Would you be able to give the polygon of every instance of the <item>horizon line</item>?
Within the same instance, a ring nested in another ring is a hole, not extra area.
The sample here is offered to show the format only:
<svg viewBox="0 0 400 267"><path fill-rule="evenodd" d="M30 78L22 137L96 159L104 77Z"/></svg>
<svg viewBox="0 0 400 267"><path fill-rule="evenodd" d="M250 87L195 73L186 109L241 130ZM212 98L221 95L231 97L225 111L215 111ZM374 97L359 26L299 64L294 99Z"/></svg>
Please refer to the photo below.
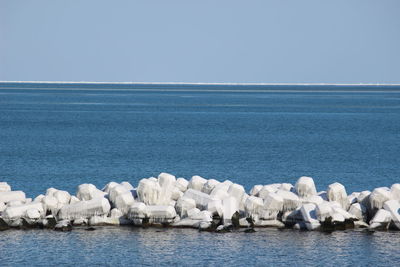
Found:
<svg viewBox="0 0 400 267"><path fill-rule="evenodd" d="M127 82L116 82L94 81L0 81L0 83L20 83L53 84L110 84L145 85L149 84L150 85L236 85L240 86L244 85L255 86L282 85L286 85L315 86L325 86L323 85L332 86L400 86L400 83L310 83L270 83L248 82L187 82Z"/></svg>

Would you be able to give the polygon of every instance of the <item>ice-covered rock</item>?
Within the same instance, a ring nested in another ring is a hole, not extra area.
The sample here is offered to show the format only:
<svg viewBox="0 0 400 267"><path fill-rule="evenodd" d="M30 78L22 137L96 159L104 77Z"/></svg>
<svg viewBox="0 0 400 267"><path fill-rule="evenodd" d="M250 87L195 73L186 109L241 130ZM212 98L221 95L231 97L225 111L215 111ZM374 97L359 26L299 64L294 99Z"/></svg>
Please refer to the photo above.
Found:
<svg viewBox="0 0 400 267"><path fill-rule="evenodd" d="M147 206L146 209L146 214L150 224L167 224L172 223L177 215L175 210L174 207L170 206L161 206L158 205L154 206Z"/></svg>
<svg viewBox="0 0 400 267"><path fill-rule="evenodd" d="M390 190L392 199L399 200L400 200L400 184L398 183L392 185Z"/></svg>
<svg viewBox="0 0 400 267"><path fill-rule="evenodd" d="M34 198L33 202L42 202L42 200L45 196L46 195L41 194L39 195L38 196Z"/></svg>
<svg viewBox="0 0 400 267"><path fill-rule="evenodd" d="M251 197L252 196L256 196L258 197L259 190L260 191L263 187L263 185L256 185L254 186L253 186L250 192Z"/></svg>
<svg viewBox="0 0 400 267"><path fill-rule="evenodd" d="M324 222L327 218L332 217L333 213L333 210L330 203L326 201L324 201L324 202L317 205L316 208L316 213L317 217L320 222Z"/></svg>
<svg viewBox="0 0 400 267"><path fill-rule="evenodd" d="M314 230L319 228L320 227L320 223L317 216L316 209L316 205L311 203L309 203L303 205L300 210L304 221L308 230Z"/></svg>
<svg viewBox="0 0 400 267"><path fill-rule="evenodd" d="M347 196L349 197L347 197L349 205L351 205L358 202L358 196L361 194L358 192L354 192L351 194Z"/></svg>
<svg viewBox="0 0 400 267"><path fill-rule="evenodd" d="M166 188L171 188L175 186L176 182L176 177L170 174L166 173L160 173L158 177L158 181L161 187Z"/></svg>
<svg viewBox="0 0 400 267"><path fill-rule="evenodd" d="M367 211L366 207L359 203L355 203L351 205L349 209L349 213L355 216L357 219L365 222L367 219Z"/></svg>
<svg viewBox="0 0 400 267"><path fill-rule="evenodd" d="M192 189L194 190L201 191L204 185L207 181L205 178L195 175L197 176L193 176L189 182L188 189Z"/></svg>
<svg viewBox="0 0 400 267"><path fill-rule="evenodd" d="M119 218L125 215L124 214L124 213L118 209L116 208L112 208L114 209L111 209L110 213L110 217L113 218Z"/></svg>
<svg viewBox="0 0 400 267"><path fill-rule="evenodd" d="M126 181L122 181L124 182L119 183L127 189L127 190L132 191L136 189L128 182Z"/></svg>
<svg viewBox="0 0 400 267"><path fill-rule="evenodd" d="M381 187L373 190L371 194L369 195L369 199L371 207L374 211L375 211L384 207L383 206L386 201L391 199L391 194L390 190L386 187Z"/></svg>
<svg viewBox="0 0 400 267"><path fill-rule="evenodd" d="M373 229L387 229L392 219L392 217L391 212L384 209L379 209L376 213L375 215L370 222L370 228Z"/></svg>
<svg viewBox="0 0 400 267"><path fill-rule="evenodd" d="M324 201L328 201L328 196L326 191L321 191L316 194L321 197Z"/></svg>
<svg viewBox="0 0 400 267"><path fill-rule="evenodd" d="M223 199L229 196L229 195L226 190L222 189L221 188L217 189L214 188L210 194L211 197L222 200Z"/></svg>
<svg viewBox="0 0 400 267"><path fill-rule="evenodd" d="M0 182L0 192L7 192L11 191L11 186L6 182Z"/></svg>
<svg viewBox="0 0 400 267"><path fill-rule="evenodd" d="M43 208L40 210L36 208L31 208L27 209L24 217L28 218L32 220L39 219L41 216L41 211L43 214Z"/></svg>
<svg viewBox="0 0 400 267"><path fill-rule="evenodd" d="M312 196L317 195L317 193L313 178L304 176L301 176L297 181L295 185L295 189L298 196L302 198L308 198Z"/></svg>
<svg viewBox="0 0 400 267"><path fill-rule="evenodd" d="M175 186L176 187L171 188L171 199L175 201L176 201L185 194L179 189L179 188Z"/></svg>
<svg viewBox="0 0 400 267"><path fill-rule="evenodd" d="M159 201L162 189L157 180L155 181L151 179L141 179L139 183L137 190L137 192L139 200L147 205L158 205L160 201Z"/></svg>
<svg viewBox="0 0 400 267"><path fill-rule="evenodd" d="M282 196L281 196L276 193L270 193L266 198L264 201L263 206L260 211L259 214L260 219L267 220L275 220L280 212L284 210L284 200Z"/></svg>
<svg viewBox="0 0 400 267"><path fill-rule="evenodd" d="M78 202L82 200L79 199L75 196L71 196L71 198L69 204L73 204Z"/></svg>
<svg viewBox="0 0 400 267"><path fill-rule="evenodd" d="M289 183L282 183L279 188L279 190L290 191L292 191L293 187L293 185Z"/></svg>
<svg viewBox="0 0 400 267"><path fill-rule="evenodd" d="M0 213L4 211L7 207L6 204L5 204L2 202L0 202Z"/></svg>
<svg viewBox="0 0 400 267"><path fill-rule="evenodd" d="M246 201L244 206L245 210L244 208L247 217L258 217L263 207L264 203L263 199L255 196L249 196Z"/></svg>
<svg viewBox="0 0 400 267"><path fill-rule="evenodd" d="M94 198L90 200L82 201L76 203L63 206L59 211L58 216L61 220L66 219L71 220L81 218L89 218L93 216L98 216L107 215L109 212L111 207L109 201L105 198Z"/></svg>
<svg viewBox="0 0 400 267"><path fill-rule="evenodd" d="M7 203L7 207L11 207L23 205L25 201L17 200L12 200L14 201L10 201Z"/></svg>
<svg viewBox="0 0 400 267"><path fill-rule="evenodd" d="M127 216L128 218L129 219L133 221L133 223L137 225L141 225L144 218L145 219L147 216L147 207L144 203L140 202L135 202L130 208L130 209Z"/></svg>
<svg viewBox="0 0 400 267"><path fill-rule="evenodd" d="M282 190L278 190L276 193L276 194L283 198L283 206L282 211L294 210L295 209L300 206L301 206L301 202L298 196L295 194L294 193Z"/></svg>
<svg viewBox="0 0 400 267"><path fill-rule="evenodd" d="M270 193L274 193L278 191L278 186L277 188L276 184L270 184L272 185L267 185L263 186L261 190L258 192L258 196L263 199L266 199L267 197Z"/></svg>
<svg viewBox="0 0 400 267"><path fill-rule="evenodd" d="M57 190L58 191L54 192L53 197L57 199L57 202L63 205L68 204L69 204L71 197L71 196L67 191Z"/></svg>
<svg viewBox="0 0 400 267"><path fill-rule="evenodd" d="M114 202L113 203L115 207L115 208L119 209L122 213L126 214L129 211L130 207L135 201L131 192L130 191L126 191L126 192L118 194L116 197Z"/></svg>
<svg viewBox="0 0 400 267"><path fill-rule="evenodd" d="M400 230L400 204L399 200L388 200L390 201L386 201L383 208L391 213L391 217L396 227L396 228Z"/></svg>
<svg viewBox="0 0 400 267"><path fill-rule="evenodd" d="M224 225L228 225L232 224L232 215L233 217L234 213L239 212L239 207L236 198L235 198L231 196L222 200L223 216L223 223Z"/></svg>
<svg viewBox="0 0 400 267"><path fill-rule="evenodd" d="M103 198L106 194L106 193L98 189L92 184L82 184L78 186L78 187L76 196L81 200L91 200L97 198Z"/></svg>
<svg viewBox="0 0 400 267"><path fill-rule="evenodd" d="M3 217L8 219L13 220L23 217L26 215L27 210L31 209L35 209L39 211L40 214L44 214L43 204L37 202L33 202L33 203L26 204L12 207L8 207L4 210L2 215Z"/></svg>
<svg viewBox="0 0 400 267"><path fill-rule="evenodd" d="M19 201L25 201L26 197L24 192L22 191L2 191L4 192L0 192L0 202L6 203L12 201L16 200Z"/></svg>
<svg viewBox="0 0 400 267"><path fill-rule="evenodd" d="M188 216L187 211L196 207L196 203L194 199L189 198L185 197L180 197L182 198L179 198L175 205L175 208L178 214L181 218L184 218Z"/></svg>
<svg viewBox="0 0 400 267"><path fill-rule="evenodd" d="M47 196L51 196L53 197L55 192L59 191L58 190L58 189L51 187L52 188L48 188L46 191L45 195Z"/></svg>
<svg viewBox="0 0 400 267"><path fill-rule="evenodd" d="M216 185L220 184L220 182L214 179L209 179L203 186L201 190L203 192L207 194L210 194L215 187Z"/></svg>
<svg viewBox="0 0 400 267"><path fill-rule="evenodd" d="M195 219L192 217L195 217L199 212L200 214L200 210L196 208L193 208L187 211L187 213L188 217L192 219Z"/></svg>
<svg viewBox="0 0 400 267"><path fill-rule="evenodd" d="M72 229L72 225L70 220L61 220L59 221L58 221L54 228L54 230L59 231L71 231Z"/></svg>
<svg viewBox="0 0 400 267"><path fill-rule="evenodd" d="M211 194L212 196L214 191L220 191L218 190L225 191L227 193L229 189L229 187L234 183L228 180L225 181L216 185L215 186L211 193L210 192L210 196Z"/></svg>
<svg viewBox="0 0 400 267"><path fill-rule="evenodd" d="M337 182L336 183L330 184L328 187L327 192L328 200L331 201L335 201L339 203L342 207L343 209L347 210L349 206L348 200L347 197L347 193L345 187L341 184Z"/></svg>
<svg viewBox="0 0 400 267"><path fill-rule="evenodd" d="M181 177L177 179L176 182L175 186L181 191L184 192L188 189L189 181L188 181L184 178Z"/></svg>
<svg viewBox="0 0 400 267"><path fill-rule="evenodd" d="M366 190L361 192L360 193L357 197L357 201L358 203L362 203L371 193L370 191Z"/></svg>
<svg viewBox="0 0 400 267"><path fill-rule="evenodd" d="M242 200L244 193L245 195L245 190L243 186L238 184L232 184L229 188L227 193L229 194L227 195L234 197L236 200L238 204L239 207Z"/></svg>
<svg viewBox="0 0 400 267"><path fill-rule="evenodd" d="M183 197L189 198L195 200L196 204L196 207L200 209L201 210L207 209L207 207L208 203L216 199L216 198L202 192L192 189L188 189L185 193Z"/></svg>
<svg viewBox="0 0 400 267"><path fill-rule="evenodd" d="M211 212L212 214L217 215L221 217L222 217L223 213L223 211L222 200L218 199L212 201L207 204L207 210Z"/></svg>
<svg viewBox="0 0 400 267"><path fill-rule="evenodd" d="M110 193L110 190L116 186L120 185L119 183L112 181L113 182L108 182L110 183L106 184L102 190L103 191L108 194Z"/></svg>
<svg viewBox="0 0 400 267"><path fill-rule="evenodd" d="M266 227L283 228L285 226L281 221L277 220L265 220L259 219L254 221L254 226L259 227Z"/></svg>
<svg viewBox="0 0 400 267"><path fill-rule="evenodd" d="M320 204L324 202L323 198L317 195L314 195L309 197L301 199L300 199L303 204L311 203L316 205Z"/></svg>

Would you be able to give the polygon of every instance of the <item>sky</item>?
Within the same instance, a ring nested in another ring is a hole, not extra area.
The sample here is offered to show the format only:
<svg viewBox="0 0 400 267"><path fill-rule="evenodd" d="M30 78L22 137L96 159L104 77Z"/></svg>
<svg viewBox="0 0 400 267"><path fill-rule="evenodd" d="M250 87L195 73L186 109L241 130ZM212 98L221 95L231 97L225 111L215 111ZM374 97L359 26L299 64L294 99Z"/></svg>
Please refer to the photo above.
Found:
<svg viewBox="0 0 400 267"><path fill-rule="evenodd" d="M70 0L66 1L50 0L0 0L0 81L93 81L116 82L210 82L269 83L400 83L400 1L396 0L301 0L262 0L258 1L192 0L148 0L144 1L126 0L111 1L97 0Z"/></svg>

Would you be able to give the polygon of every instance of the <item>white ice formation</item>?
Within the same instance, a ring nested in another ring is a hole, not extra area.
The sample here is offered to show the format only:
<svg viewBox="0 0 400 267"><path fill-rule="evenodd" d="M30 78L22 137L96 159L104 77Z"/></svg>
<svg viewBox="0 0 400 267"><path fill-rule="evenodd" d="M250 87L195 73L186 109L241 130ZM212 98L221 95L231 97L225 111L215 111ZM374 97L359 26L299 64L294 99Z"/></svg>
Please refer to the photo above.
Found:
<svg viewBox="0 0 400 267"><path fill-rule="evenodd" d="M44 227L64 231L80 225L119 225L126 224L140 226L161 225L175 227L189 227L212 231L228 231L234 228L273 227L312 230L337 230L355 227L364 227L376 230L395 229L400 230L400 184L394 184L390 187L380 187L370 191L354 192L348 195L344 186L339 183L332 183L325 191L317 192L314 180L310 177L300 177L294 185L287 183L261 184L253 186L248 194L242 185L227 180L221 182L214 179L206 179L200 176L193 176L189 181L184 178L179 178L167 173L161 173L156 177L141 179L136 188L129 182L110 182L101 190L92 184L80 184L75 196L66 191L52 188L32 199L26 197L23 191L13 191L8 183L0 181L0 231L7 228Z"/></svg>

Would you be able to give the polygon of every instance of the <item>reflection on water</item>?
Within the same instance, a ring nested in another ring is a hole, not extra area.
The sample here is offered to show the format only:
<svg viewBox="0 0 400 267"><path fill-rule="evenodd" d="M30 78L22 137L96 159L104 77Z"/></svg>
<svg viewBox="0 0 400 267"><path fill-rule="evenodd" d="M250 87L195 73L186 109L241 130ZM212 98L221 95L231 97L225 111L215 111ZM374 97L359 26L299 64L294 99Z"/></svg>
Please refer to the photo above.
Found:
<svg viewBox="0 0 400 267"><path fill-rule="evenodd" d="M400 259L398 252L398 245L400 241L400 234L396 232L379 232L371 233L354 231L336 232L329 234L317 232L302 232L290 230L258 229L256 233L250 234L235 232L223 234L210 233L189 229L152 228L147 229L126 227L100 227L93 231L78 229L67 233L44 230L16 231L12 230L0 233L0 258L3 265L28 264L45 265L66 264L83 265L88 264L115 265L125 264L134 265L213 265L228 266L251 265L263 266L272 264L277 265L339 265L380 265L395 266Z"/></svg>

